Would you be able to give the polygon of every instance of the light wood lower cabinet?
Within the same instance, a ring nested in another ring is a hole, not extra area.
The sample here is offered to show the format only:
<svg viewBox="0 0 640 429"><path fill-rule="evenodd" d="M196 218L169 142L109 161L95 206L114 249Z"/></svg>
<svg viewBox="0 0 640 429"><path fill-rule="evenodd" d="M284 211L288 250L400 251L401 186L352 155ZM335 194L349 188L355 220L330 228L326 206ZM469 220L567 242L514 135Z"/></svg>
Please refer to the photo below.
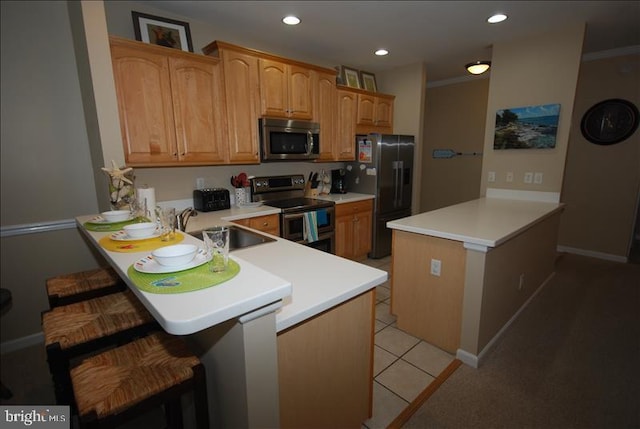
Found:
<svg viewBox="0 0 640 429"><path fill-rule="evenodd" d="M267 215L249 218L235 220L231 222L233 222L254 229L277 236L280 236L279 214L274 214L272 215Z"/></svg>
<svg viewBox="0 0 640 429"><path fill-rule="evenodd" d="M371 290L278 334L278 373L280 393L280 424L282 428L361 428L363 422L372 415L374 310L375 306L375 290Z"/></svg>
<svg viewBox="0 0 640 429"><path fill-rule="evenodd" d="M370 199L351 203L336 204L335 209L336 222L335 227L335 245L336 255L356 260L360 260L365 259L371 250L372 228L372 218L373 200Z"/></svg>

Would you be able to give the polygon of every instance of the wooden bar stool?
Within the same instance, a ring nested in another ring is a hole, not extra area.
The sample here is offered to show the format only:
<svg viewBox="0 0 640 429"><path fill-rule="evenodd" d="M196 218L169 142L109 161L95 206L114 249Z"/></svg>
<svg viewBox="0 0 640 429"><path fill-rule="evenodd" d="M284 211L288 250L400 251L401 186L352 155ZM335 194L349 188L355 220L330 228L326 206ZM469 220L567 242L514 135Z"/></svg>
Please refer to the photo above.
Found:
<svg viewBox="0 0 640 429"><path fill-rule="evenodd" d="M125 290L126 286L112 267L107 267L58 276L46 280L46 289L50 308L73 303Z"/></svg>
<svg viewBox="0 0 640 429"><path fill-rule="evenodd" d="M72 360L108 347L113 347L133 340L160 328L152 315L148 312L131 291L120 292L63 306L59 306L42 313L42 321L47 359L54 384L57 404L72 404L73 400L69 375L69 369Z"/></svg>
<svg viewBox="0 0 640 429"><path fill-rule="evenodd" d="M134 418L147 411L164 404L168 428L182 428L183 424L181 401L181 396L185 393L194 391L196 422L199 429L209 428L209 420L205 370L199 359L191 353L185 340L159 331L148 336L88 358L71 370L71 378L81 427L114 427Z"/></svg>

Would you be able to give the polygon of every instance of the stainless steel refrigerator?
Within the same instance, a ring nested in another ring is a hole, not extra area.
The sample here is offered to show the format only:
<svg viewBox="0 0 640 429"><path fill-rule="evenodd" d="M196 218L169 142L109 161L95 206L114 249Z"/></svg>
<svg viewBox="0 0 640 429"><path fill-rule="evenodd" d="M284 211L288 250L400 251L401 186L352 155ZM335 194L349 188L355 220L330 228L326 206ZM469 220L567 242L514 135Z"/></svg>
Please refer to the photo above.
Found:
<svg viewBox="0 0 640 429"><path fill-rule="evenodd" d="M391 254L391 243L392 231L385 225L389 221L411 216L412 183L413 179L413 160L415 143L414 136L400 135L369 134L356 136L356 150L357 162L346 163L347 191L375 195L372 226L372 250L368 257L375 258L381 258Z"/></svg>

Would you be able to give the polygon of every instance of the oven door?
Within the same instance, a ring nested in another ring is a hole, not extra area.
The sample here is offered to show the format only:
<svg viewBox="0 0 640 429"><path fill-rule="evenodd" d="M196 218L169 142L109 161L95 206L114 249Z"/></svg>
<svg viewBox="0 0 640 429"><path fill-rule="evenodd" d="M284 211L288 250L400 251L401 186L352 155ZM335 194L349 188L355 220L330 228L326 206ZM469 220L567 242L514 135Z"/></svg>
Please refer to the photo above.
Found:
<svg viewBox="0 0 640 429"><path fill-rule="evenodd" d="M317 225L318 233L318 241L313 243L308 243L304 238L304 223L303 219L304 215L303 211L291 213L285 213L281 214L281 234L283 238L314 247L322 247L331 249L330 253L334 253L334 242L335 212L334 207L328 207L321 210L326 210L326 221L319 220ZM317 242L325 242L323 244Z"/></svg>

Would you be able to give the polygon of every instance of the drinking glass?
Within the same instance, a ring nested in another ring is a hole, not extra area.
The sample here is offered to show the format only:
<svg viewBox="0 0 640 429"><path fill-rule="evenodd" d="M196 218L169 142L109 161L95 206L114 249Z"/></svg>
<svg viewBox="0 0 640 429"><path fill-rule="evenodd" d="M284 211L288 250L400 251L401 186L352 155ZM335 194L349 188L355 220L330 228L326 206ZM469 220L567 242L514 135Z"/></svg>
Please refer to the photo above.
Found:
<svg viewBox="0 0 640 429"><path fill-rule="evenodd" d="M215 226L203 231L203 238L208 256L211 258L209 262L209 268L211 272L220 272L226 270L228 265L229 243L229 228L225 226Z"/></svg>
<svg viewBox="0 0 640 429"><path fill-rule="evenodd" d="M156 214L161 231L161 237L160 237L162 241L169 241L175 239L176 219L176 215L175 208L167 208L163 209L160 207L156 207Z"/></svg>

